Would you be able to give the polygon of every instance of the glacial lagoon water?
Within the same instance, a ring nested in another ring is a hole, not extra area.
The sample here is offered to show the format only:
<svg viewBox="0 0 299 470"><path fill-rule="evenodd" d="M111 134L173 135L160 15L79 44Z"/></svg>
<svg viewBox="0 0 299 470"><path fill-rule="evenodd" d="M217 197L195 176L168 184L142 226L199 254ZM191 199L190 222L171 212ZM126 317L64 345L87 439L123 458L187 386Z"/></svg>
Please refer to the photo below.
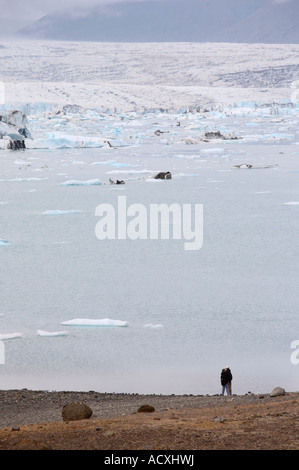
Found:
<svg viewBox="0 0 299 470"><path fill-rule="evenodd" d="M299 338L298 317L299 294L298 283L299 158L299 146L273 142L242 143L230 141L205 146L210 152L202 152L204 147L183 144L171 147L164 145L111 149L28 150L15 153L7 151L1 152L0 195L0 238L8 242L0 246L1 268L1 290L0 331L1 335L19 333L21 337L5 340L5 361L0 366L0 389L21 388L56 390L95 390L101 392L200 394L220 393L220 370L228 364L233 371L233 393L266 393L279 385L292 392L299 389L299 366L291 362L291 343ZM97 205L107 203L116 207L119 196L126 196L128 204L139 203L147 207L152 203L203 204L203 247L193 251L184 250L184 240L98 240L95 234ZM67 325L61 323L74 319L108 319L128 322L126 327ZM245 162L275 166L265 169L235 169L234 165ZM148 177L159 171L171 171L173 178L168 181L156 181ZM66 180L88 181L99 179L102 185L62 185ZM67 335L39 336L38 330L49 332L67 332ZM125 180L125 185L111 185L108 178Z"/></svg>

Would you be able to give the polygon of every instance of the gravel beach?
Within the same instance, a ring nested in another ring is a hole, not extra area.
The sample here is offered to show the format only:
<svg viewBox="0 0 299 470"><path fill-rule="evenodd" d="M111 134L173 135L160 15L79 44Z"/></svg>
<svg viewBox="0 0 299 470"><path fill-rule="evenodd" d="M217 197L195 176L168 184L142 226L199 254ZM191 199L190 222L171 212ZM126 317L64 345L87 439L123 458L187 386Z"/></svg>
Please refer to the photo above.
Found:
<svg viewBox="0 0 299 470"><path fill-rule="evenodd" d="M240 396L154 395L98 393L94 391L86 392L66 392L33 391L27 390L0 391L1 414L0 419L0 450L96 450L133 450L186 449L196 450L275 449L299 450L299 392L287 393L281 396L273 397L269 394L261 395L249 394ZM92 409L92 415L89 419L65 422L62 417L62 408L71 403L83 403ZM139 408L146 404L154 408L153 413L138 413Z"/></svg>

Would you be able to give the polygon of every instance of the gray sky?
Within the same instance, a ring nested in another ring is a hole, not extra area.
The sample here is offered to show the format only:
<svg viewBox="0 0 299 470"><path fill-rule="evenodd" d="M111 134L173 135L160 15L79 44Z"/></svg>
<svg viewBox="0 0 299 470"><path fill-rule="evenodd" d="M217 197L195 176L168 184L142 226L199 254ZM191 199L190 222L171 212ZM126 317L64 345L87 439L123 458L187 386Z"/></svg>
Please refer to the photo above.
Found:
<svg viewBox="0 0 299 470"><path fill-rule="evenodd" d="M1 36L8 35L8 36L19 29L48 14L61 9L70 10L82 8L85 9L96 5L118 3L121 1L129 1L127 0L26 0L26 2L23 0L0 0L0 26ZM270 0L276 3L285 3L293 0ZM145 0L129 0L136 2ZM154 0L158 2L163 0Z"/></svg>

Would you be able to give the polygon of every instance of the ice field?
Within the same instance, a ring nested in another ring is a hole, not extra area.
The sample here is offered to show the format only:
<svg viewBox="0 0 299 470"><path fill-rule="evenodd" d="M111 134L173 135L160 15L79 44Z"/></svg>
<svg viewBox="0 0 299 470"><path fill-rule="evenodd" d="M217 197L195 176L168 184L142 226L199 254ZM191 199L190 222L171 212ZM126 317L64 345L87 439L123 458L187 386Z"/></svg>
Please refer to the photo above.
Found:
<svg viewBox="0 0 299 470"><path fill-rule="evenodd" d="M292 342L298 339L298 305L299 113L296 70L299 46L276 46L188 44L147 45L129 44L29 43L4 43L0 51L1 72L6 96L0 110L3 116L17 108L27 115L27 126L33 139L26 138L26 150L7 150L7 136L0 140L0 234L1 282L0 339L5 345L5 357L1 365L1 388L27 388L57 390L94 390L105 392L200 394L220 392L220 371L226 364L232 368L234 393L271 391L275 386L298 391L298 366L292 360ZM127 204L142 204L146 209L152 204L203 204L203 247L193 251L184 250L184 239L97 239L95 231L97 222L96 209L100 203L118 207L119 196L126 196ZM171 171L172 179L163 181L152 178L160 171ZM110 184L109 179L125 181L122 185Z"/></svg>

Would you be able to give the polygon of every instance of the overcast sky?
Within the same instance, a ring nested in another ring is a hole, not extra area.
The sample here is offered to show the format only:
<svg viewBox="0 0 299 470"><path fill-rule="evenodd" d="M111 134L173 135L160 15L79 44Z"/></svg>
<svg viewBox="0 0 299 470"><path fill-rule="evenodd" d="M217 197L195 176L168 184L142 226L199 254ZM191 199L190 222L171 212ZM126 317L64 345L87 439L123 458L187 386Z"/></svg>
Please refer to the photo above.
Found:
<svg viewBox="0 0 299 470"><path fill-rule="evenodd" d="M101 4L112 4L123 0L26 0L26 2L23 0L0 0L0 25L1 33L10 34L32 22L48 14L61 9L87 8L93 6ZM142 1L140 0L132 0L135 1Z"/></svg>
<svg viewBox="0 0 299 470"><path fill-rule="evenodd" d="M121 1L129 1L127 0L26 0L26 2L23 0L0 0L0 24L1 36L13 34L13 32L48 14L61 9L66 9L87 8L96 5L118 3ZM280 3L288 2L294 0L272 0L273 2ZM145 0L129 0L136 2ZM158 2L163 0L154 0Z"/></svg>

